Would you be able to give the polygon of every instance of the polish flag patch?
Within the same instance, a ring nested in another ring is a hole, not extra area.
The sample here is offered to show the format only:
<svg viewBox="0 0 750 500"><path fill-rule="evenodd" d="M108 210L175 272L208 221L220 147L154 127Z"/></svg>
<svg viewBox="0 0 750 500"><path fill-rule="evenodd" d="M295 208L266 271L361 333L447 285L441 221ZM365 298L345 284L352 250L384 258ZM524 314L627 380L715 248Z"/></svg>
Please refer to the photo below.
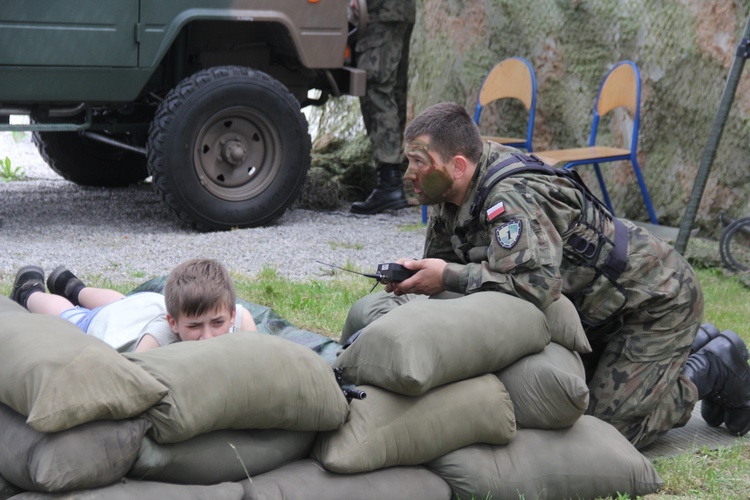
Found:
<svg viewBox="0 0 750 500"><path fill-rule="evenodd" d="M487 217L490 222L505 212L504 204L502 201L490 207L487 211Z"/></svg>

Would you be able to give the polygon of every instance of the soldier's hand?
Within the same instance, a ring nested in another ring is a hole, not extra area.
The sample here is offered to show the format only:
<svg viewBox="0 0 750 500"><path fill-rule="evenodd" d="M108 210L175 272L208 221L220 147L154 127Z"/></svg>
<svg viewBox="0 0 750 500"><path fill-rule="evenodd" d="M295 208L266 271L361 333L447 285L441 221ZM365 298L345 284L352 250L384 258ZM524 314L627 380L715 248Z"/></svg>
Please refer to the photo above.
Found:
<svg viewBox="0 0 750 500"><path fill-rule="evenodd" d="M402 265L408 269L418 271L415 275L408 279L398 283L387 283L385 290L396 295L401 295L409 293L428 295L435 295L445 290L443 283L442 275L447 262L441 259L424 259L420 260L406 259L400 259L395 262Z"/></svg>

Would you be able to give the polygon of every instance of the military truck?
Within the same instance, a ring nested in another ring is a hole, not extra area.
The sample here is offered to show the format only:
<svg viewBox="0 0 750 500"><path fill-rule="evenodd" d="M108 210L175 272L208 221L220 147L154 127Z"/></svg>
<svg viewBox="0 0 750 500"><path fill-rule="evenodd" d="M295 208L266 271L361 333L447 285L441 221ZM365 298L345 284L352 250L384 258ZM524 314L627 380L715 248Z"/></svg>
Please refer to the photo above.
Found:
<svg viewBox="0 0 750 500"><path fill-rule="evenodd" d="M323 104L329 96L364 95L365 74L355 68L349 44L356 31L349 0L3 0L0 9L0 130L31 130L36 147L50 167L67 180L86 186L124 186L150 178L158 193L180 219L201 230L219 230L266 225L280 216L294 201L304 182L310 163L310 139L302 107ZM358 0L353 11L359 11L359 29L366 20L366 0ZM12 115L29 115L28 124L10 123Z"/></svg>

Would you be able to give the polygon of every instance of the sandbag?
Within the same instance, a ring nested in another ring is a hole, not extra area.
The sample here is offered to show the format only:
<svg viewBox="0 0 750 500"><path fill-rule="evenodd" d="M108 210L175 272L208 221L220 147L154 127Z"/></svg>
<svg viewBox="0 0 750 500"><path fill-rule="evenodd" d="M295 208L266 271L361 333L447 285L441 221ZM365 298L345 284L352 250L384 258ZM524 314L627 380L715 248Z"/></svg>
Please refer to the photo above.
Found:
<svg viewBox="0 0 750 500"><path fill-rule="evenodd" d="M449 483L456 498L466 500L473 498L524 498L543 499L617 497L627 493L633 498L655 492L662 486L661 479L649 461L611 425L591 416L583 416L571 428L560 430L519 429L514 439L507 446L474 445L455 451L428 463L427 467Z"/></svg>
<svg viewBox="0 0 750 500"><path fill-rule="evenodd" d="M338 473L350 473L365 472L398 465L418 465L464 446L475 443L505 444L512 439L516 431L512 402L501 382L492 373L483 376L435 388L421 396L413 397L404 396L371 386L360 386L367 394L366 400L352 400L350 417L341 429L318 435L311 457L322 463L327 470Z"/></svg>
<svg viewBox="0 0 750 500"><path fill-rule="evenodd" d="M9 298L4 296L0 296L0 314L11 312L23 312L29 315L29 311L19 304Z"/></svg>
<svg viewBox="0 0 750 500"><path fill-rule="evenodd" d="M25 491L9 482L0 475L0 500L6 500L14 496Z"/></svg>
<svg viewBox="0 0 750 500"><path fill-rule="evenodd" d="M572 351L582 354L593 352L580 320L578 312L573 304L566 296L562 295L559 299L555 301L543 310L550 330L551 341L561 345Z"/></svg>
<svg viewBox="0 0 750 500"><path fill-rule="evenodd" d="M302 460L261 475L239 482L245 488L246 500L306 500L315 499L338 500L372 500L395 499L424 500L450 500L451 490L445 481L422 466L394 467L366 473L341 475L327 471L316 460Z"/></svg>
<svg viewBox="0 0 750 500"><path fill-rule="evenodd" d="M12 500L132 500L136 499L157 500L243 500L245 496L243 486L239 483L230 482L207 486L203 485L180 485L148 481L140 481L129 479L122 479L117 483L101 488L80 490L66 493L48 493L26 492L16 496Z"/></svg>
<svg viewBox="0 0 750 500"><path fill-rule="evenodd" d="M0 475L18 487L26 490L55 492L108 485L122 478L136 460L141 442L149 425L145 419L91 422L71 429L55 433L39 433L25 423L25 417L4 405L0 405Z"/></svg>
<svg viewBox="0 0 750 500"><path fill-rule="evenodd" d="M519 428L558 429L571 426L583 415L588 406L589 398L589 390L585 381L585 371L579 354L553 342L542 351L525 357L496 373L510 395L515 411L516 422Z"/></svg>
<svg viewBox="0 0 750 500"><path fill-rule="evenodd" d="M480 292L449 300L414 300L396 308L374 321L364 329L357 340L334 361L333 366L342 368L344 378L357 385L373 385L402 395L419 396L434 387L497 371L526 355L541 351L551 340L544 314L529 302L506 294L495 292Z"/></svg>
<svg viewBox="0 0 750 500"><path fill-rule="evenodd" d="M57 432L96 420L109 419L123 419L137 416L162 398L168 390L144 370L121 356L116 350L96 338L88 336L71 323L55 316L20 312L2 313L2 326L0 333L0 402L28 417L27 423L39 432Z"/></svg>
<svg viewBox="0 0 750 500"><path fill-rule="evenodd" d="M303 431L325 431L340 428L346 419L349 407L329 364L310 349L276 337L252 332L239 332L196 342L179 342L145 352L124 354L170 389L162 401L147 410L145 415L154 424L148 435L158 443L173 443L216 430L237 429L261 429L274 428Z"/></svg>
<svg viewBox="0 0 750 500"><path fill-rule="evenodd" d="M180 443L168 444L160 444L147 437L143 440L137 459L127 475L132 478L182 484L216 484L228 481L237 481L275 469L287 463L307 457L313 445L316 436L316 432L303 432L270 429L268 430L222 430L196 436Z"/></svg>

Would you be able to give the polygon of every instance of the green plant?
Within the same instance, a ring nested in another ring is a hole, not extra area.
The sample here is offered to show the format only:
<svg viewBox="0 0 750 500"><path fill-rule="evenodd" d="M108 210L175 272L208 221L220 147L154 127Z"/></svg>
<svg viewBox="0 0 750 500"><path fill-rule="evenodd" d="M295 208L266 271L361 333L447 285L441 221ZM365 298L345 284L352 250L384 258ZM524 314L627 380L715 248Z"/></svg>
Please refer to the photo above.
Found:
<svg viewBox="0 0 750 500"><path fill-rule="evenodd" d="M6 156L4 160L0 160L0 179L6 182L13 181L21 180L25 177L25 173L22 167L18 166L16 167L12 166L10 158Z"/></svg>

